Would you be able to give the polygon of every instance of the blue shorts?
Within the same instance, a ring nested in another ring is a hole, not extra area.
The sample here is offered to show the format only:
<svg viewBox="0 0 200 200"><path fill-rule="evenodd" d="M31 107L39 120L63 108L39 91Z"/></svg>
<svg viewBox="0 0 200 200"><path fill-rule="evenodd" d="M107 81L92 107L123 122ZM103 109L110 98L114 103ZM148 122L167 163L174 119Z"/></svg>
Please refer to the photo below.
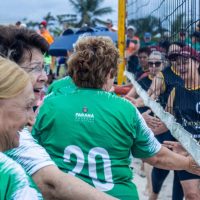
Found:
<svg viewBox="0 0 200 200"><path fill-rule="evenodd" d="M182 171L176 171L174 172L178 174L177 175L180 181L188 180L195 179L200 179L200 176L190 173L186 171L180 170Z"/></svg>

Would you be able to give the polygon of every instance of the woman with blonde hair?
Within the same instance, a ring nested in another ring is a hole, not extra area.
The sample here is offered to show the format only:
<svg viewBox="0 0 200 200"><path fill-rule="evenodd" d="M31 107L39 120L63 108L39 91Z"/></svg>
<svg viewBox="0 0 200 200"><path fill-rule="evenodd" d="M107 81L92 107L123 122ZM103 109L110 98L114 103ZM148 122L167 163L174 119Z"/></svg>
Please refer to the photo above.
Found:
<svg viewBox="0 0 200 200"><path fill-rule="evenodd" d="M34 100L34 96L33 91L32 84L27 73L20 68L14 63L4 58L0 57L0 119L0 137L1 135L0 146L0 199L34 199L34 200L43 198L36 188L19 164L14 161L6 156L3 152L5 151L19 146L19 132L27 123L29 119L33 115L32 107Z"/></svg>

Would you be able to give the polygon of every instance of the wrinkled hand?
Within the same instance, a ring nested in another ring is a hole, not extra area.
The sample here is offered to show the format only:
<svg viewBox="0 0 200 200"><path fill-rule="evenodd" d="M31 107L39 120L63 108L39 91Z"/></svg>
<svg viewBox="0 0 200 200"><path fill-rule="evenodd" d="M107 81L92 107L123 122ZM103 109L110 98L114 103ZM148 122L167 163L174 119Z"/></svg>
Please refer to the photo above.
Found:
<svg viewBox="0 0 200 200"><path fill-rule="evenodd" d="M147 110L146 112L142 113L142 115L146 122L149 128L151 128L151 129L154 133L154 135L158 135L163 133L167 131L168 130L164 123L158 118L150 115L151 111L152 110Z"/></svg>
<svg viewBox="0 0 200 200"><path fill-rule="evenodd" d="M165 133L167 130L168 132L168 129L164 123L163 122L159 122L161 123L157 126L150 129L153 131L154 135L159 135Z"/></svg>
<svg viewBox="0 0 200 200"><path fill-rule="evenodd" d="M142 113L142 115L145 120L147 124L150 128L154 128L158 126L162 123L159 118L150 115L151 111L150 109L146 111L147 112Z"/></svg>
<svg viewBox="0 0 200 200"><path fill-rule="evenodd" d="M190 173L195 174L199 176L200 176L200 166L195 162L191 156L188 156L189 162L187 171Z"/></svg>
<svg viewBox="0 0 200 200"><path fill-rule="evenodd" d="M168 148L176 153L180 154L184 156L188 156L188 153L187 152L179 142L169 141L165 141L163 142L163 146L164 146Z"/></svg>

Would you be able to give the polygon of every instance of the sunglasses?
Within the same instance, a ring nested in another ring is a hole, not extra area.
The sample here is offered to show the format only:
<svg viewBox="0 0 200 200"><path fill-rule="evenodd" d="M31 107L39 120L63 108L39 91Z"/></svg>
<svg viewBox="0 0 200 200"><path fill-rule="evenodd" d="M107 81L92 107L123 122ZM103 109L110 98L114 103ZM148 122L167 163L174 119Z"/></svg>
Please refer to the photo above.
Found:
<svg viewBox="0 0 200 200"><path fill-rule="evenodd" d="M156 61L158 62L148 62L149 67L153 67L155 64L155 67L160 67L161 63L162 62Z"/></svg>
<svg viewBox="0 0 200 200"><path fill-rule="evenodd" d="M184 63L188 63L189 59L188 57L181 56L175 55L173 56L169 56L169 61L174 62L179 62L177 61Z"/></svg>

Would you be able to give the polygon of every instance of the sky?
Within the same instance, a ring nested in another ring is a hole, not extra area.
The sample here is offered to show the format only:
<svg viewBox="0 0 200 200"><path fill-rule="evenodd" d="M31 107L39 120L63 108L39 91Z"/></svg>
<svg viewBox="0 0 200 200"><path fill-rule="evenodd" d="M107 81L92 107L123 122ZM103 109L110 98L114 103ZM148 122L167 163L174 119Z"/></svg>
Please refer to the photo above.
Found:
<svg viewBox="0 0 200 200"><path fill-rule="evenodd" d="M65 14L74 14L73 7L71 7L69 1L67 0L1 0L0 11L0 24L14 24L18 21L20 21L24 18L27 18L29 22L29 20L38 21L38 22L42 21L43 16L44 16L49 12L53 13L52 14L52 15ZM106 15L102 18L105 19L112 19L114 24L117 24L118 12L117 14L118 6L118 0L104 0L103 4L102 2L102 7L106 7L108 6L112 7L114 11L112 14Z"/></svg>

